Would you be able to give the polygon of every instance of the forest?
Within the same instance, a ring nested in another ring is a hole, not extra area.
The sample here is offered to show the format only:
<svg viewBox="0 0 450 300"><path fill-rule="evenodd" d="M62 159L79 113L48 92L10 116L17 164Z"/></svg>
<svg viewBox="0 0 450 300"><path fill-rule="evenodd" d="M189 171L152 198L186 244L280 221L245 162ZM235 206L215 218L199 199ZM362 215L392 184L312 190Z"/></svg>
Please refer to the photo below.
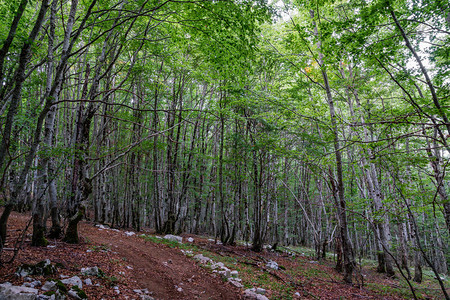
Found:
<svg viewBox="0 0 450 300"><path fill-rule="evenodd" d="M31 246L46 247L53 238L69 244L81 243L79 228L83 220L138 232L150 227L158 234L189 234L209 236L225 246L246 243L254 253L290 246L310 247L316 260L324 259L330 254L343 283L356 283L362 258L376 261L377 273L406 279L416 299L413 284L421 282L425 268L433 276L441 299L449 299L448 278L450 262L450 176L446 171L450 161L450 6L446 0L285 0L281 1L247 0L0 0L0 256L11 231L9 226L15 212L30 214Z"/></svg>

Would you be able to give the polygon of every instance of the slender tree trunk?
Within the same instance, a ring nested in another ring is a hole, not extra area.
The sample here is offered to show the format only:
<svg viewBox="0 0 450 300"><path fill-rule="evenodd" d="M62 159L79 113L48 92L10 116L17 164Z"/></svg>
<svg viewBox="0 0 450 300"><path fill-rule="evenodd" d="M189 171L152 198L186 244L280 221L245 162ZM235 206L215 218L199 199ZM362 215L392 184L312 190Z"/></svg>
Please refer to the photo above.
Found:
<svg viewBox="0 0 450 300"><path fill-rule="evenodd" d="M346 208L346 203L344 189L342 163L342 158L338 133L334 102L329 84L328 77L320 50L320 41L318 42L319 54L319 64L321 68L329 108L331 121L331 127L333 131L334 139L334 146L336 162L337 192L337 212L339 223L339 229L343 253L344 275L344 281L348 283L352 282L353 269L355 264L352 246L348 233L347 217ZM314 12L312 9L310 12L315 32L314 33L317 38L319 38L318 30L314 20Z"/></svg>

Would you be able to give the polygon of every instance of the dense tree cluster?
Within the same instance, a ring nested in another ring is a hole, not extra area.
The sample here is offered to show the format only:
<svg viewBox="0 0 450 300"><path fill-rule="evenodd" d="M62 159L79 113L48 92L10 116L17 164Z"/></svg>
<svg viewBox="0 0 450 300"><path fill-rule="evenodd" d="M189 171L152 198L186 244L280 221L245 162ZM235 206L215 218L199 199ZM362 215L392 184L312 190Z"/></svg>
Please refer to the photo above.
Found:
<svg viewBox="0 0 450 300"><path fill-rule="evenodd" d="M0 202L4 208L0 221L0 244L6 240L8 219L12 210L33 211L33 245L46 245L46 236L61 237L72 243L78 243L77 225L84 218L124 228L150 226L160 233L187 232L214 235L227 245L242 240L251 242L254 251L262 251L264 244L279 245L299 244L314 247L319 258L334 250L337 266L348 283L356 279L357 257L377 258L379 271L420 281L422 266L432 268L447 300L448 296L438 274L448 274L450 222L449 177L446 172L450 156L449 139L450 51L450 9L445 1L416 0L408 1L287 1L269 4L263 1L85 0L0 1L0 118ZM410 274L410 263L414 264L414 274ZM53 226L44 225L50 217Z"/></svg>

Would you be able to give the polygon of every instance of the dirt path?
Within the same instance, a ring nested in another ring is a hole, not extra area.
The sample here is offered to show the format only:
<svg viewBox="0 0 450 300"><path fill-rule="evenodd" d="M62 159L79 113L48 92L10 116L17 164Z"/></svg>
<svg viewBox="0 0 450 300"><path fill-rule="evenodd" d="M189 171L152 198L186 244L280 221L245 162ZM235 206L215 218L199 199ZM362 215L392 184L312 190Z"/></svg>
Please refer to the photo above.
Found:
<svg viewBox="0 0 450 300"><path fill-rule="evenodd" d="M215 277L207 271L198 266L193 260L183 255L180 250L169 247L165 245L152 243L135 236L128 237L122 232L117 232L109 230L99 230L88 224L83 223L80 228L80 232L82 236L90 240L92 244L106 245L110 246L112 251L117 252L133 269L131 273L132 279L136 281L136 286L148 289L156 299L241 299L240 291L235 287L223 282L219 277Z"/></svg>

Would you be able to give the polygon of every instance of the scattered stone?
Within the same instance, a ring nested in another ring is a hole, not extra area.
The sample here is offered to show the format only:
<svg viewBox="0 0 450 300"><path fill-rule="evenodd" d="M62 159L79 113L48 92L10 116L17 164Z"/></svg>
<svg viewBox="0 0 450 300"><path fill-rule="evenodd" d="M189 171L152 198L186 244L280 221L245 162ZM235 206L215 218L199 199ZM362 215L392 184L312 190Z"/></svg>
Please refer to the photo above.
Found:
<svg viewBox="0 0 450 300"><path fill-rule="evenodd" d="M100 224L96 224L98 225L94 225L100 229L98 230L110 229L109 226L107 226Z"/></svg>
<svg viewBox="0 0 450 300"><path fill-rule="evenodd" d="M293 295L300 297L301 297L300 293L298 292L297 292Z"/></svg>
<svg viewBox="0 0 450 300"><path fill-rule="evenodd" d="M74 286L68 291L68 295L76 299L87 299L87 296L85 292L76 286Z"/></svg>
<svg viewBox="0 0 450 300"><path fill-rule="evenodd" d="M142 290L138 289L135 289L132 291L138 294L142 294L143 293Z"/></svg>
<svg viewBox="0 0 450 300"><path fill-rule="evenodd" d="M0 299L5 300L32 300L37 299L38 290L33 288L20 286L14 286L10 283L8 282L4 282L6 283L0 284Z"/></svg>
<svg viewBox="0 0 450 300"><path fill-rule="evenodd" d="M225 265L221 262L219 262L212 265L212 267L213 269L218 268L223 268L221 269L225 268Z"/></svg>
<svg viewBox="0 0 450 300"><path fill-rule="evenodd" d="M80 289L82 289L82 283L81 279L77 276L73 276L73 277L61 280L62 283L67 285L76 286Z"/></svg>
<svg viewBox="0 0 450 300"><path fill-rule="evenodd" d="M81 270L81 274L87 276L98 276L102 274L102 271L96 266L92 267L82 268Z"/></svg>
<svg viewBox="0 0 450 300"><path fill-rule="evenodd" d="M16 272L16 275L20 277L24 277L30 275L35 275L39 276L46 275L52 275L56 273L57 269L54 265L52 265L50 260L46 259L46 260L40 262L34 265L27 264L23 264L19 266Z"/></svg>
<svg viewBox="0 0 450 300"><path fill-rule="evenodd" d="M2 289L10 287L13 285L9 282L4 282L6 283L0 284L0 290L4 290Z"/></svg>
<svg viewBox="0 0 450 300"><path fill-rule="evenodd" d="M185 250L181 249L181 252L185 255L189 257L192 257L194 255L192 251L190 250Z"/></svg>
<svg viewBox="0 0 450 300"><path fill-rule="evenodd" d="M266 267L276 270L278 270L279 269L278 264L274 261L270 260L266 265Z"/></svg>
<svg viewBox="0 0 450 300"><path fill-rule="evenodd" d="M233 277L238 277L238 271L236 270L234 270L230 272L230 275Z"/></svg>
<svg viewBox="0 0 450 300"><path fill-rule="evenodd" d="M56 291L58 289L55 282L51 281L46 281L42 287L41 290L46 291Z"/></svg>
<svg viewBox="0 0 450 300"><path fill-rule="evenodd" d="M154 300L154 298L148 295L141 295L140 298L141 296L141 300Z"/></svg>
<svg viewBox="0 0 450 300"><path fill-rule="evenodd" d="M126 231L123 233L128 236L132 236L136 234L134 233L136 232Z"/></svg>
<svg viewBox="0 0 450 300"><path fill-rule="evenodd" d="M269 300L266 296L259 294L257 294L255 289L254 288L252 289L248 289L244 291L244 299L253 300Z"/></svg>
<svg viewBox="0 0 450 300"><path fill-rule="evenodd" d="M47 248L56 248L56 245L47 245Z"/></svg>
<svg viewBox="0 0 450 300"><path fill-rule="evenodd" d="M24 277L24 281L27 282L32 282L34 279L30 277Z"/></svg>
<svg viewBox="0 0 450 300"><path fill-rule="evenodd" d="M182 243L182 238L181 236L171 235L165 235L164 238L165 239L172 241L173 241L177 242Z"/></svg>
<svg viewBox="0 0 450 300"><path fill-rule="evenodd" d="M76 291L72 290L69 290L68 295L73 298L76 299L82 299L77 295Z"/></svg>
<svg viewBox="0 0 450 300"><path fill-rule="evenodd" d="M167 263L168 262L170 264L174 263L173 262L172 259L168 259Z"/></svg>
<svg viewBox="0 0 450 300"><path fill-rule="evenodd" d="M256 293L261 295L265 295L266 291L265 289L261 288L256 288Z"/></svg>
<svg viewBox="0 0 450 300"><path fill-rule="evenodd" d="M69 276L61 274L60 277L61 279L68 278L69 278Z"/></svg>
<svg viewBox="0 0 450 300"><path fill-rule="evenodd" d="M227 278L227 279L231 277L230 270L223 270L216 272L222 276L222 277Z"/></svg>
<svg viewBox="0 0 450 300"><path fill-rule="evenodd" d="M90 278L86 278L88 279L85 279L85 284L88 285L92 285L93 284L91 279Z"/></svg>
<svg viewBox="0 0 450 300"><path fill-rule="evenodd" d="M201 254L198 254L194 256L194 259L198 260L200 263L205 264L211 261L212 260L208 257L206 257Z"/></svg>
<svg viewBox="0 0 450 300"><path fill-rule="evenodd" d="M119 275L120 275L124 276L125 274L125 272L121 271L119 271Z"/></svg>
<svg viewBox="0 0 450 300"><path fill-rule="evenodd" d="M240 282L235 279L229 279L229 282L236 287L241 288L243 288L243 286Z"/></svg>
<svg viewBox="0 0 450 300"><path fill-rule="evenodd" d="M187 238L187 241L191 243L195 242L193 241L195 240L191 237Z"/></svg>
<svg viewBox="0 0 450 300"><path fill-rule="evenodd" d="M320 262L316 261L309 261L310 264L317 264Z"/></svg>
<svg viewBox="0 0 450 300"><path fill-rule="evenodd" d="M126 266L127 269L132 270L133 268L134 267L128 266Z"/></svg>
<svg viewBox="0 0 450 300"><path fill-rule="evenodd" d="M214 239L208 239L208 241L212 242L216 242L215 241Z"/></svg>

